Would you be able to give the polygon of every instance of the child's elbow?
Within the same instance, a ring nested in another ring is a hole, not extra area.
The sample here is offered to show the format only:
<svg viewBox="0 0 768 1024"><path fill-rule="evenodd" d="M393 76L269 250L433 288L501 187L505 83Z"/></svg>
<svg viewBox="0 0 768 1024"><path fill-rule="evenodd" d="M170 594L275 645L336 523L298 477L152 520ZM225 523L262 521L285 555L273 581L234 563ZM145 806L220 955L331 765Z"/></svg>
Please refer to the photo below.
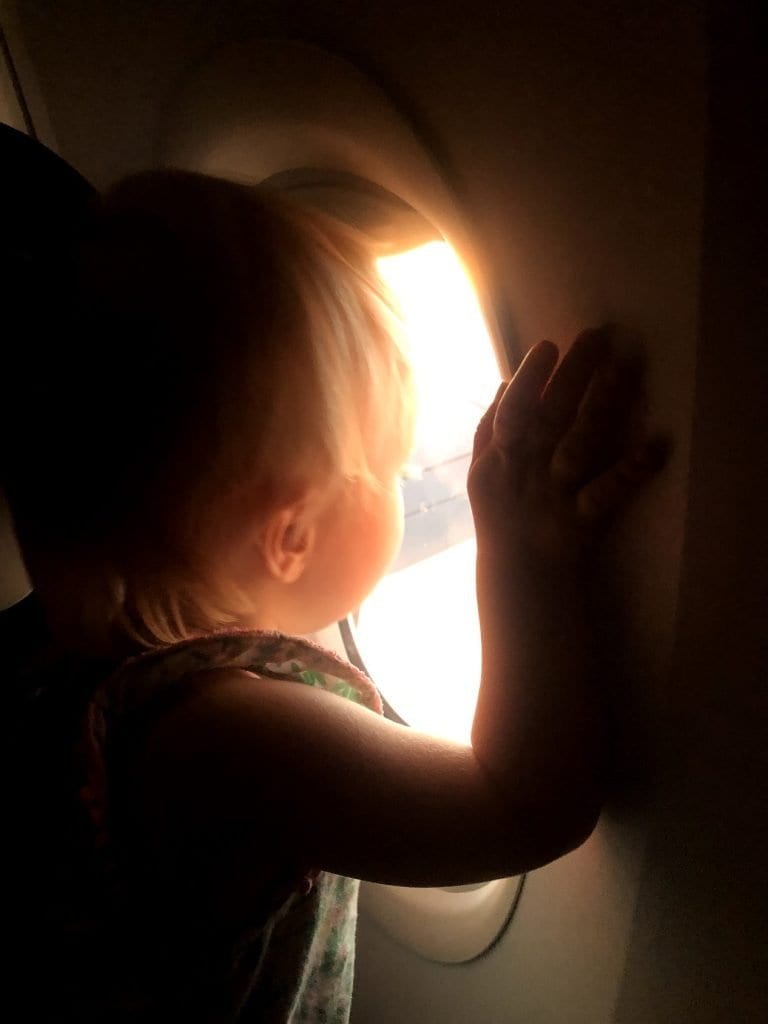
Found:
<svg viewBox="0 0 768 1024"><path fill-rule="evenodd" d="M575 850L586 842L595 830L600 817L602 801L596 799L578 808L577 812L569 816L565 816L558 845L559 851L556 856L562 856Z"/></svg>
<svg viewBox="0 0 768 1024"><path fill-rule="evenodd" d="M532 869L541 867L568 854L580 847L592 834L596 827L600 817L602 800L596 793L576 799L570 799L565 803L558 801L537 808L532 818L534 825L531 831L530 863L526 869Z"/></svg>

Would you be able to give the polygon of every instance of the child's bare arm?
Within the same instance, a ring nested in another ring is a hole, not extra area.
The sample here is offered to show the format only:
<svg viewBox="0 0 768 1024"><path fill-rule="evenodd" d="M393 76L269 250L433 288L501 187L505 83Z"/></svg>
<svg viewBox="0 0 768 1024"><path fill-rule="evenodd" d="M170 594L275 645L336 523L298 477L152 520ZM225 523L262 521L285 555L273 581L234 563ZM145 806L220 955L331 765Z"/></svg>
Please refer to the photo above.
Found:
<svg viewBox="0 0 768 1024"><path fill-rule="evenodd" d="M607 374L604 338L593 332L577 341L546 389L558 352L546 342L532 350L501 399L480 424L469 485L478 534L478 594L483 642L482 682L471 747L435 739L381 719L362 708L322 692L233 671L216 673L197 695L163 719L152 732L140 768L146 813L158 830L242 823L260 852L267 842L277 861L300 854L305 862L350 876L403 884L449 884L507 875L545 863L579 844L593 828L601 801L599 704L589 662L590 627L585 594L594 542L603 524L651 470L650 460L633 460L612 450L621 416L616 401L622 390Z"/></svg>
<svg viewBox="0 0 768 1024"><path fill-rule="evenodd" d="M607 331L585 331L570 349L550 381L558 355L554 346L544 342L531 350L510 385L480 423L469 482L478 538L477 578L483 653L482 681L472 735L473 749L500 790L529 792L542 811L552 806L566 828L569 805L577 822L596 814L602 799L601 729L605 723L593 670L590 592L596 545L610 520L657 464L651 445L629 447L623 430L629 408L637 397L629 368L611 357Z"/></svg>

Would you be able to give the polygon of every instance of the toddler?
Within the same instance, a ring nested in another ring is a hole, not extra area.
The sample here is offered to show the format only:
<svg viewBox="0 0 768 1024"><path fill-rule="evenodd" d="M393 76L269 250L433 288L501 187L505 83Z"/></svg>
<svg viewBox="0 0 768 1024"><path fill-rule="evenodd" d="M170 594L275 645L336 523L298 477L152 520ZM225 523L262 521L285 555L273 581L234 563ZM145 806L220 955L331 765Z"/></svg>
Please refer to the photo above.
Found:
<svg viewBox="0 0 768 1024"><path fill-rule="evenodd" d="M55 336L43 338L35 377L37 428L6 479L22 550L50 631L50 647L16 682L12 746L19 763L14 814L17 979L30 1022L347 1022L350 1009L358 879L417 886L450 885L512 875L543 864L578 846L594 828L602 797L601 701L590 656L589 585L596 541L657 464L649 444L628 443L623 426L636 386L612 350L607 329L584 332L561 359L550 341L534 346L478 424L468 486L477 531L477 587L482 639L482 679L470 747L438 739L385 720L376 688L360 671L303 638L357 608L385 571L402 537L400 474L412 441L412 382L393 313L364 241L351 229L268 191L183 172L162 171L127 178L94 205L77 250L71 301Z"/></svg>

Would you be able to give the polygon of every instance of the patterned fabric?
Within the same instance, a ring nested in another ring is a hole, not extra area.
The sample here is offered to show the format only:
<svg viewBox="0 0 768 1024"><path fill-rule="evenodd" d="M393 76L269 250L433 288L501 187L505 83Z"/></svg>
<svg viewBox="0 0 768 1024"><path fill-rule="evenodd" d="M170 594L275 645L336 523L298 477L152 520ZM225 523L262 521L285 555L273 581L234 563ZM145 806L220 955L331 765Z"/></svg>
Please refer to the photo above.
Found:
<svg viewBox="0 0 768 1024"><path fill-rule="evenodd" d="M239 851L269 847L269 837L258 833L258 823L249 823L248 843L237 829L217 837L188 836L164 858L144 857L131 841L130 815L122 816L131 781L120 769L132 744L140 743L146 726L195 686L206 685L206 668L243 668L256 675L319 687L381 714L381 700L371 681L351 665L307 641L278 634L243 632L210 636L150 652L125 663L91 691L80 718L74 803L87 827L70 828L70 870L61 857L64 892L51 885L46 909L58 966L57 1009L36 1011L35 1021L77 1021L81 1024L133 1024L176 1020L222 1024L344 1024L348 1021L352 991L358 881L315 870L298 856L276 877L258 878L253 892L237 892L237 914L222 917L211 911L210 900Z"/></svg>

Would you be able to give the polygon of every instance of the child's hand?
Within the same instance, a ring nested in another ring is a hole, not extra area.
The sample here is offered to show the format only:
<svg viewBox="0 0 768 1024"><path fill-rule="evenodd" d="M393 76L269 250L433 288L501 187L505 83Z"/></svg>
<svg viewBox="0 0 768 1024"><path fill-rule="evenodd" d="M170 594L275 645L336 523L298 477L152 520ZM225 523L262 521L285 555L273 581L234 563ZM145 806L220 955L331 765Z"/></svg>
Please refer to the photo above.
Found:
<svg viewBox="0 0 768 1024"><path fill-rule="evenodd" d="M579 336L555 370L559 352L552 342L541 342L529 351L511 382L504 384L478 426L468 481L468 490L476 526L479 556L500 559L520 570L527 565L539 570L581 565L611 520L662 462L658 443L628 443L628 421L639 396L638 374L611 352L609 328L587 330Z"/></svg>

